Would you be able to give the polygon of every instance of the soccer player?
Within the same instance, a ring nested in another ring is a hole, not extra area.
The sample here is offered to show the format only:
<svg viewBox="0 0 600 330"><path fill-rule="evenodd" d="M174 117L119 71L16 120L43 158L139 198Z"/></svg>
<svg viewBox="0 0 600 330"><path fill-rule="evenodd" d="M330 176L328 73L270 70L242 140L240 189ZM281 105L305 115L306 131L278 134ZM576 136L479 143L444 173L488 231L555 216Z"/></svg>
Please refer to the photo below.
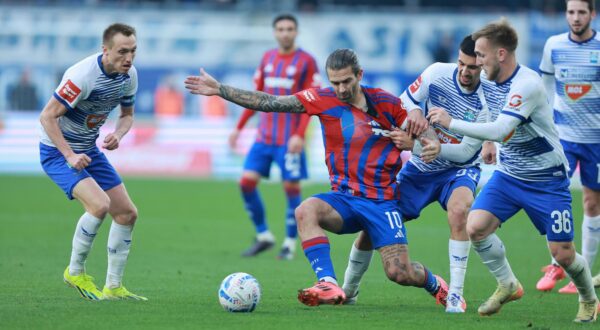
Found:
<svg viewBox="0 0 600 330"><path fill-rule="evenodd" d="M267 112L283 112L306 113L320 117L325 148L325 162L329 170L332 191L314 196L304 201L296 210L297 227L304 251L319 281L312 287L299 291L298 297L301 303L311 306L322 304L341 304L345 298L344 292L337 284L336 277L330 255L330 244L324 230L339 234L352 233L365 230L374 246L381 254L386 274L389 279L402 285L422 287L435 297L437 302L446 305L447 286L441 277L434 275L420 263L410 261L405 230L397 202L396 176L401 166L400 149L396 148L388 136L391 129L405 127L406 111L398 98L380 89L360 85L363 74L355 52L349 49L338 49L329 55L326 64L327 74L332 87L323 89L311 88L289 96L275 96L259 92L250 92L221 84L202 70L200 76L187 77L185 85L193 94L216 95L245 107ZM421 156L427 161L433 160L439 151L439 144L431 129L421 139L423 144Z"/></svg>
<svg viewBox="0 0 600 330"><path fill-rule="evenodd" d="M69 199L77 199L83 206L85 211L78 221L72 241L71 260L64 272L64 282L76 289L83 298L91 300L114 299L126 299L147 300L147 298L132 293L123 286L122 280L132 240L132 231L137 218L137 211L116 171L96 145L99 130L112 110L120 104L121 112L115 130L103 139L102 148L108 150L118 149L120 141L132 126L133 120L135 94L137 90L137 72L133 64L137 46L135 28L117 23L106 28L103 34L102 53L91 55L67 69L59 86L42 111L40 118L41 126L40 159L44 171L63 191ZM108 257L108 266L105 286L102 291L97 288L91 276L86 273L85 263L99 228L108 213L113 218L107 243Z"/></svg>
<svg viewBox="0 0 600 330"><path fill-rule="evenodd" d="M500 163L490 179L478 195L468 216L467 230L474 249L497 280L498 286L494 294L477 309L480 315L487 316L499 312L503 304L521 298L524 293L507 260L503 243L495 233L499 226L523 208L539 232L547 238L549 250L557 262L564 268L579 290L579 309L574 322L595 322L598 311L598 301L592 285L591 273L584 258L576 253L573 242L574 234L571 215L571 198L567 174L568 164L554 126L551 109L540 77L535 71L518 64L515 56L518 40L516 31L504 20L489 24L473 34L477 63L481 65L485 73L482 77L485 98L493 121L488 123L473 123L452 118L441 108L432 109L428 115L431 123L438 123L456 133L480 139L503 142L499 152Z"/></svg>
<svg viewBox="0 0 600 330"><path fill-rule="evenodd" d="M415 155L400 171L398 185L400 192L400 208L404 221L418 218L422 210L431 203L437 200L444 209L448 211L448 221L450 228L449 253L451 279L446 311L452 313L465 313L466 303L463 298L463 288L470 247L470 242L466 230L467 213L471 206L480 176L480 168L476 160L482 145L482 141L456 134L437 124L433 126L442 145L442 158L446 151L453 160L439 158L428 164ZM426 109L437 107L446 108L453 118L484 122L488 119L480 82L481 67L477 65L473 39L469 35L461 42L457 64L449 63L435 63L428 67L402 94L400 98L411 114L416 113L422 117L421 102L426 102ZM366 235L360 234L351 250L343 286L349 304L355 303L361 278L367 269L372 256L372 251ZM455 149L460 143L468 149L461 153Z"/></svg>
<svg viewBox="0 0 600 330"><path fill-rule="evenodd" d="M550 37L546 42L540 68L545 87L554 108L554 119L570 168L570 178L579 163L583 191L582 254L591 270L594 264L600 242L600 99L599 91L600 85L600 38L590 25L596 14L593 0L566 0L566 19L571 31ZM537 290L548 291L553 289L557 281L566 277L564 271L554 259L551 264L543 268L545 274L537 284ZM560 290L560 293L577 293L577 289L572 281ZM600 273L593 278L593 285L600 288Z"/></svg>
<svg viewBox="0 0 600 330"><path fill-rule="evenodd" d="M304 150L304 134L310 118L307 114L289 113L260 113L257 137L247 156L244 166L244 170L239 184L246 209L255 227L256 235L254 244L244 252L243 256L254 256L273 247L275 243L275 237L268 228L263 201L257 189L261 177L269 177L271 165L274 161L281 170L283 186L287 200L287 208L285 217L286 235L278 259L292 259L295 253L297 232L294 211L301 201L301 191L300 180L307 178L307 168ZM264 55L254 77L256 90L275 95L289 95L311 87L320 87L320 78L316 62L312 56L295 45L298 25L296 18L288 13L276 17L273 22L274 34L278 44L278 48L267 51ZM236 127L229 137L230 146L234 148L240 132L255 111L247 108L242 114Z"/></svg>

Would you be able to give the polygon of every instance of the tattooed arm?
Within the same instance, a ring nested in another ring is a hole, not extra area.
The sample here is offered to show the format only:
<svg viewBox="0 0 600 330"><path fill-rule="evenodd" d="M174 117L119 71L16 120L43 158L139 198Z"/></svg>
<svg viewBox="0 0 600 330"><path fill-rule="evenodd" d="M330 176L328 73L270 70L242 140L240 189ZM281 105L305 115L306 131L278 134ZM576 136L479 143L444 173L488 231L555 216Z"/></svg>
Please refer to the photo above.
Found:
<svg viewBox="0 0 600 330"><path fill-rule="evenodd" d="M189 76L185 81L185 87L193 94L210 96L217 95L229 101L237 104L245 108L249 108L255 110L265 112L283 112L300 113L305 112L305 108L296 96L276 96L258 91L248 91L221 84L201 68L200 76Z"/></svg>

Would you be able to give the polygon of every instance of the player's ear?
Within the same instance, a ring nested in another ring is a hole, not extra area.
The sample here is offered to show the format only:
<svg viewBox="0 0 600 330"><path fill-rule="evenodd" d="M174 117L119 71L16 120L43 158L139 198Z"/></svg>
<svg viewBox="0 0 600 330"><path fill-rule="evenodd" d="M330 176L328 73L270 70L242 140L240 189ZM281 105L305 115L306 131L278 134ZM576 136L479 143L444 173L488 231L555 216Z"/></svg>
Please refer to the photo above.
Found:
<svg viewBox="0 0 600 330"><path fill-rule="evenodd" d="M363 69L359 69L359 70L356 76L357 76L357 80L360 81L362 80L363 76Z"/></svg>

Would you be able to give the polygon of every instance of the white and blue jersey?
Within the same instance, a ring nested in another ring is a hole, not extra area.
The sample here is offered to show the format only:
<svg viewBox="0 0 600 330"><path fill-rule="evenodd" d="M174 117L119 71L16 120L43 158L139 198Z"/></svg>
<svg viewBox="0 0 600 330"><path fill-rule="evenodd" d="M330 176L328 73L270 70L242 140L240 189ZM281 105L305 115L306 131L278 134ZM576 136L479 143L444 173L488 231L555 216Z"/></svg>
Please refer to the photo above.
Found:
<svg viewBox="0 0 600 330"><path fill-rule="evenodd" d="M486 79L484 71L482 74L482 85L487 105L489 109L491 121L495 121L500 113L518 118L522 121L504 140L499 150L499 161L497 169L510 176L527 181L548 181L558 178L565 177L568 164L558 137L558 133L553 122L553 112L547 100L547 96L540 76L534 71L524 66L518 66L512 76L503 83L497 83Z"/></svg>
<svg viewBox="0 0 600 330"><path fill-rule="evenodd" d="M436 63L429 66L403 93L400 97L406 108L410 110L416 107L421 103L425 103L424 115L431 107L440 107L445 109L451 117L470 122L486 122L488 116L480 83L474 91L467 91L459 83L457 64L447 63ZM410 160L420 172L434 172L447 170L451 168L465 168L478 164L479 151L471 159L464 163L457 163L439 157L429 163L425 163L419 156L413 155ZM447 129L438 124L434 124L433 127L441 143L459 144L464 137Z"/></svg>
<svg viewBox="0 0 600 330"><path fill-rule="evenodd" d="M560 138L566 141L580 143L600 143L600 37L595 30L593 35L590 39L580 42L572 40L568 32L550 37L545 44L543 55L540 65L540 69L542 73L554 76L555 80L555 95L553 103L554 113L554 118Z"/></svg>
<svg viewBox="0 0 600 330"><path fill-rule="evenodd" d="M112 110L119 105L126 107L130 107L134 105L138 82L136 69L132 66L128 73L124 74L117 73L109 75L105 72L101 62L102 54L93 54L67 69L58 88L54 92L53 96L69 110L57 122L66 141L75 152L83 152L94 148L99 134L99 130ZM50 146L55 147L42 126L41 131L41 143Z"/></svg>

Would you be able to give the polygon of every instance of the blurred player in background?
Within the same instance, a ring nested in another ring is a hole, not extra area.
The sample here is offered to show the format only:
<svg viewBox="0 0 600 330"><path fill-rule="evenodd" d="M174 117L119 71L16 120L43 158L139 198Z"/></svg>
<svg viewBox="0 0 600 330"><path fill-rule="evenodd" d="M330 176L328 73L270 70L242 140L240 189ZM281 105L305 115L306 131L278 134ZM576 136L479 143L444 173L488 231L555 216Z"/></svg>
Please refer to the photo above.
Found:
<svg viewBox="0 0 600 330"><path fill-rule="evenodd" d="M363 229L368 234L374 248L380 251L387 277L400 285L422 287L435 297L437 302L446 305L447 285L441 277L434 275L420 263L410 261L406 235L397 201L396 176L402 165L400 157L401 150L395 147L388 135L392 129L406 127L406 111L397 97L379 89L360 85L363 74L354 51L347 49L338 49L329 56L326 64L327 74L332 87L321 89L315 88L304 90L290 96L274 96L264 93L246 91L221 84L202 70L201 75L187 78L186 86L193 94L216 95L245 107L267 112L282 112L303 113L318 116L321 122L325 148L325 162L329 170L332 191L316 195L304 201L295 211L304 252L319 281L312 287L299 291L298 298L302 303L311 306L323 304L341 304L345 299L344 291L338 286L330 254L330 244L324 230L339 234L355 233ZM430 128L421 140L424 144L421 155L427 161L433 160L439 152L439 142Z"/></svg>
<svg viewBox="0 0 600 330"><path fill-rule="evenodd" d="M566 0L566 19L571 31L550 37L546 42L540 67L545 87L554 109L554 119L570 168L570 178L579 163L583 193L582 254L592 270L600 242L600 38L590 25L596 14L593 0ZM565 278L565 272L554 259L551 264L543 268L545 274L537 283L537 290L548 291L553 289L557 281ZM570 281L566 286L560 289L560 293L577 293L577 287ZM600 273L593 278L593 285L600 288Z"/></svg>
<svg viewBox="0 0 600 330"><path fill-rule="evenodd" d="M549 250L555 259L567 272L579 290L579 309L574 321L580 323L595 322L598 311L598 301L592 285L591 273L584 258L576 253L573 241L574 233L571 208L571 197L567 173L568 165L553 122L552 113L541 79L536 72L517 63L515 53L518 42L517 32L504 19L487 25L473 34L477 63L481 65L485 73L482 77L483 89L493 122L485 123L475 123L451 118L442 108L432 109L428 115L431 123L437 123L459 134L492 141L503 141L499 154L500 163L475 200L468 217L467 230L474 249L497 280L498 286L493 295L478 308L479 315L488 316L499 312L503 304L521 298L524 291L508 263L503 242L495 233L498 228L521 209L525 211L539 232L547 237Z"/></svg>
<svg viewBox="0 0 600 330"><path fill-rule="evenodd" d="M272 162L277 164L281 170L284 190L287 198L287 208L285 217L286 235L278 259L292 259L295 251L297 232L294 211L301 201L301 191L300 180L307 178L307 168L304 150L304 134L310 119L308 115L295 113L260 113L256 139L246 158L240 186L246 209L255 227L256 237L254 244L241 254L247 257L256 255L273 247L275 243L275 237L268 228L264 205L257 187L261 177L269 177ZM267 51L264 55L254 77L256 90L275 95L289 95L311 87L320 87L320 79L315 59L309 54L295 45L295 41L298 31L297 19L291 15L285 14L276 17L273 22L274 34L278 44L278 48ZM242 114L236 127L229 137L229 145L234 149L240 133L250 117L255 114L255 110L247 109Z"/></svg>
<svg viewBox="0 0 600 330"><path fill-rule="evenodd" d="M431 203L437 200L448 213L448 223L450 227L449 254L451 279L446 311L452 313L465 313L466 303L463 298L463 289L470 248L470 242L466 229L467 215L472 203L481 172L477 158L482 145L482 141L454 133L439 125L433 125L442 146L441 156L429 164L414 155L400 172L398 179L400 194L400 208L404 221L418 218L422 210ZM488 114L480 83L481 66L476 65L475 44L470 35L461 41L457 64L451 63L437 63L430 65L400 97L410 116L423 117L423 111L418 104L426 101L426 109L437 107L446 108L452 117L469 121L486 122ZM343 288L347 296L347 303L353 303L358 292L360 281L370 262L372 255L372 250L365 234L361 233L352 247L347 268L345 274ZM408 134L399 131L394 133L409 139ZM455 150L460 146L466 149L462 152ZM444 158L447 150L450 159Z"/></svg>
<svg viewBox="0 0 600 330"><path fill-rule="evenodd" d="M62 189L69 199L78 199L85 210L76 227L72 243L71 261L64 272L64 282L77 289L83 298L91 300L114 299L125 299L148 300L130 292L121 284L132 240L132 230L137 218L137 210L130 198L120 177L96 144L100 129L113 109L120 104L121 112L115 130L104 138L102 148L109 150L117 149L121 140L133 125L134 104L138 83L137 72L133 64L137 46L135 28L119 23L108 26L103 34L103 52L86 58L67 69L60 84L41 113L42 136L40 145L40 155L42 167L48 176ZM113 218L107 243L108 263L106 283L102 291L98 290L91 276L86 273L85 263L99 228L108 212Z"/></svg>

